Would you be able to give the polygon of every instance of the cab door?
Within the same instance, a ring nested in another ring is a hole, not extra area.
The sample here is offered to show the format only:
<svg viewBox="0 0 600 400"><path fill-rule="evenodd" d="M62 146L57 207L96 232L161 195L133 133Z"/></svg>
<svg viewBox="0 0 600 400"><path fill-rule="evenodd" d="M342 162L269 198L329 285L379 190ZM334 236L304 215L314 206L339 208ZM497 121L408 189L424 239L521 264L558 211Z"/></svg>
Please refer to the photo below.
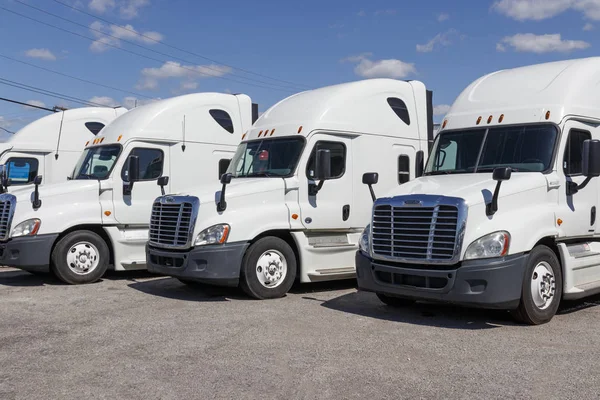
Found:
<svg viewBox="0 0 600 400"><path fill-rule="evenodd" d="M562 220L561 228L567 237L584 236L593 235L598 225L597 221L598 193L598 179L592 179L584 188L573 194L569 193L567 189L569 182L574 182L570 185L579 185L587 178L582 173L583 160L582 153L584 140L592 139L592 132L589 126L576 122L570 121L565 125L561 148L562 152L558 156L561 161L558 172L566 182L565 187L559 188L559 211L557 218Z"/></svg>
<svg viewBox="0 0 600 400"><path fill-rule="evenodd" d="M352 154L352 138L321 133L317 133L308 140L307 149L299 170L299 201L302 223L306 229L315 230L337 230L351 227L352 213L355 212L352 205L353 191L353 175L351 158ZM331 178L324 181L319 191L315 194L315 189L320 183L315 179L316 167L316 154L319 149L329 150L331 158Z"/></svg>
<svg viewBox="0 0 600 400"><path fill-rule="evenodd" d="M120 170L115 171L114 178L113 198L115 218L119 224L130 225L147 228L149 224L152 205L155 199L161 195L161 189L157 184L158 178L164 175L169 176L168 148L159 145L137 142L125 149L123 160L119 165ZM130 195L124 191L124 184L129 184L128 173L128 158L133 155L139 157L139 174L140 180L134 182ZM169 187L164 188L168 191Z"/></svg>

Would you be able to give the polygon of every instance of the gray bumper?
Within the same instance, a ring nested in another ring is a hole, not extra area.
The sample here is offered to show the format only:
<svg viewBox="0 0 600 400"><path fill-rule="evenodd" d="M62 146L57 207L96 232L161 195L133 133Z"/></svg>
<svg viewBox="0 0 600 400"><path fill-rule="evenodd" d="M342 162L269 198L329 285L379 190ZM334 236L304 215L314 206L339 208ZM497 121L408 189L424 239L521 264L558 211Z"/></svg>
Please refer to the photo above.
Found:
<svg viewBox="0 0 600 400"><path fill-rule="evenodd" d="M46 235L40 235L32 237L20 237L12 239L6 242L0 243L0 265L18 268L26 271L39 272L49 272L52 246L60 234L50 234Z"/></svg>
<svg viewBox="0 0 600 400"><path fill-rule="evenodd" d="M500 259L465 261L453 269L427 269L428 265L409 265L397 263L384 263L371 259L360 252L356 252L356 268L359 289L412 299L445 302L477 307L503 309L516 309L520 301L527 255L523 254Z"/></svg>
<svg viewBox="0 0 600 400"><path fill-rule="evenodd" d="M245 242L234 243L194 248L184 251L161 249L146 245L147 268L151 272L194 281L226 286L238 286L242 260L249 243Z"/></svg>

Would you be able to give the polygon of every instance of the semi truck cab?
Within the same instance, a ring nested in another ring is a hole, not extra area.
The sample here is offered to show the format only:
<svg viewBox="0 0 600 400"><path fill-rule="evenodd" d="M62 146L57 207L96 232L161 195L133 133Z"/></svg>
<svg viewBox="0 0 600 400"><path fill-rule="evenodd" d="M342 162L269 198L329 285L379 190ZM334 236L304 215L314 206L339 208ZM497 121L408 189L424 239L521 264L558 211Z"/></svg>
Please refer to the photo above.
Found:
<svg viewBox="0 0 600 400"><path fill-rule="evenodd" d="M555 314L562 299L574 299L600 292L600 246L597 215L600 166L600 93L592 83L600 79L600 57L535 65L492 73L475 81L461 93L445 118L430 155L423 176L384 195L374 203L370 225L363 232L356 258L359 289L375 292L384 303L398 307L418 300L438 301L470 306L511 310L518 320L531 324L547 323Z"/></svg>
<svg viewBox="0 0 600 400"><path fill-rule="evenodd" d="M213 93L202 93L176 97L155 102L132 110L113 121L96 137L88 143L75 166L69 181L38 187L39 177L33 190L0 195L0 264L35 272L51 272L67 283L77 284L94 282L102 277L111 263L115 270L142 269L146 267L144 246L148 238L148 224L154 199L164 191L177 190L219 182L219 175L224 173L242 135L251 126L256 109L248 96Z"/></svg>
<svg viewBox="0 0 600 400"><path fill-rule="evenodd" d="M2 189L12 191L25 187L32 187L36 176L43 176L43 185L66 181L83 150L86 143L94 140L104 127L127 111L124 107L113 108L105 107L85 107L58 112L41 118L27 125L18 131L5 142L0 144L0 163L3 167L5 176Z"/></svg>
<svg viewBox="0 0 600 400"><path fill-rule="evenodd" d="M297 94L281 101L265 112L244 137L221 184L204 191L185 191L160 197L154 202L147 253L149 271L177 277L185 283L204 282L218 285L241 286L250 296L261 299L280 297L287 293L296 279L302 282L355 278L353 257L362 230L370 218L371 194L361 183L363 172L380 171L374 191L383 191L401 186L421 173L433 130L431 115L431 94L421 82L373 79L322 88Z"/></svg>

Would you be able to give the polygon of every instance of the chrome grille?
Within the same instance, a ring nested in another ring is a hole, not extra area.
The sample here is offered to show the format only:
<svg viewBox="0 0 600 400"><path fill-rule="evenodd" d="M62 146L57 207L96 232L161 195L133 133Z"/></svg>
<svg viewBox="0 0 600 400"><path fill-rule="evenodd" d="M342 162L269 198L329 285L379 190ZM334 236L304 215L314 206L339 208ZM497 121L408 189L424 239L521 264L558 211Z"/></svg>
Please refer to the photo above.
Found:
<svg viewBox="0 0 600 400"><path fill-rule="evenodd" d="M152 209L149 232L149 240L150 244L160 247L175 248L185 248L190 246L191 238L193 231L197 213L197 198L190 198L196 201L186 201L178 197L165 196L157 199L154 203Z"/></svg>
<svg viewBox="0 0 600 400"><path fill-rule="evenodd" d="M382 204L374 206L372 229L372 246L374 255L390 259L398 259L432 261L451 261L456 255L457 242L459 235L459 210L457 206L451 205L439 205L415 207L407 206L395 206L391 204Z"/></svg>
<svg viewBox="0 0 600 400"><path fill-rule="evenodd" d="M7 240L9 236L16 203L16 199L14 195L4 194L0 196L0 240Z"/></svg>

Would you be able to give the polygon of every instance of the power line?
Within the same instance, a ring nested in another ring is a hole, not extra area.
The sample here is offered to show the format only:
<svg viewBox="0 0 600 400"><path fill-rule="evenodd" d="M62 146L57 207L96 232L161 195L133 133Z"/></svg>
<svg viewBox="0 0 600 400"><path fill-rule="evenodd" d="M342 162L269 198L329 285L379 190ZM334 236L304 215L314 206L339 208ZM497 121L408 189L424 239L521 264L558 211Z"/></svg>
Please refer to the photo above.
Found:
<svg viewBox="0 0 600 400"><path fill-rule="evenodd" d="M10 134L14 134L16 133L5 128L0 126L0 129Z"/></svg>
<svg viewBox="0 0 600 400"><path fill-rule="evenodd" d="M142 49L148 51L170 58L178 60L186 63L193 64L193 62L153 49L144 46L134 42L106 33L102 31L71 20L18 0L14 1L33 9L56 18L98 33L104 36L112 38ZM201 72L195 69L187 67L183 65L175 65L176 67L188 70L196 74L217 78L268 89L289 92L293 92L299 89L284 87L278 84L270 83L249 78L238 76L239 78L261 83L261 85L251 83L237 80L223 76L211 74L207 72ZM163 63L167 63L170 60L152 58L141 54L129 51L137 55ZM211 70L219 73L223 72L210 66L202 66L203 69ZM102 42L103 45L125 50L118 46L110 44L106 42ZM83 35L76 34L95 42L98 40ZM42 23L42 22L31 17L25 17L37 22ZM8 9L12 13L22 16L23 15ZM44 23L46 25L57 27L50 24ZM7 10L4 7L0 8ZM270 85L271 87L263 85ZM70 31L68 33L74 33ZM68 30L60 29L66 31Z"/></svg>
<svg viewBox="0 0 600 400"><path fill-rule="evenodd" d="M138 32L125 26L122 26L116 23L78 8L59 0L54 0L55 2L78 12L112 25L118 26L123 29L140 36L146 39L178 51L189 54L214 63L249 74L288 84L294 86L309 89L309 86L302 84L298 84L293 82L272 77L241 68L226 64L202 55L189 51L144 34L142 32ZM16 0L20 3L22 1Z"/></svg>
<svg viewBox="0 0 600 400"><path fill-rule="evenodd" d="M13 87L32 92L53 97L64 100L73 102L87 106L91 106L106 107L106 105L101 104L88 101L75 97L63 94L32 86L6 79L0 77L0 84L2 84Z"/></svg>
<svg viewBox="0 0 600 400"><path fill-rule="evenodd" d="M44 67L40 66L24 61L13 58L12 57L0 54L0 58L3 58L39 69L59 75L86 83L91 84L124 93L129 94L148 99L153 99L151 97L138 93L114 87L106 85L96 82L80 78L67 74Z"/></svg>
<svg viewBox="0 0 600 400"><path fill-rule="evenodd" d="M55 110L44 107L31 104L18 101L0 97L0 100L29 107L47 111L54 112L55 112Z"/></svg>

